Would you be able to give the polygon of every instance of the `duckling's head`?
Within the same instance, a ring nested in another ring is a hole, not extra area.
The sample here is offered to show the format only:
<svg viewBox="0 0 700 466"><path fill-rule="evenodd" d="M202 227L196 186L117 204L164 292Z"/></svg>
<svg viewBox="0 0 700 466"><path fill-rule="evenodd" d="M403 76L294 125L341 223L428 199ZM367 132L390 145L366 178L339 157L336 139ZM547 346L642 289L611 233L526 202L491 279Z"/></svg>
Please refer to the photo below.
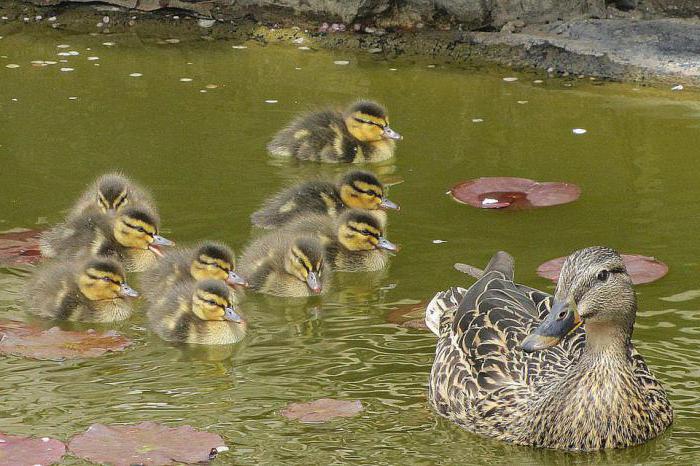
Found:
<svg viewBox="0 0 700 466"><path fill-rule="evenodd" d="M630 338L637 309L636 299L631 280L620 254L614 250L606 247L590 247L573 252L566 260L562 268L550 313L534 331L522 342L522 348L528 352L555 346L563 338L582 324L586 327L587 345L605 344L616 338Z"/></svg>
<svg viewBox="0 0 700 466"><path fill-rule="evenodd" d="M340 195L343 202L348 207L368 210L385 209L392 209L399 210L399 206L385 197L385 192L383 184L379 181L375 175L370 172L357 170L353 170L344 175L340 182Z"/></svg>
<svg viewBox="0 0 700 466"><path fill-rule="evenodd" d="M349 107L345 112L344 119L349 132L358 140L362 142L375 142L387 139L395 140L403 138L399 134L389 127L389 121L386 110L382 106L375 102L369 101L359 101Z"/></svg>
<svg viewBox="0 0 700 466"><path fill-rule="evenodd" d="M146 208L140 207L127 207L122 210L114 221L114 226L113 228L114 236L118 243L127 248L136 249L149 250L158 256L162 256L163 254L160 249L161 246L172 246L174 243L158 234L159 220L157 216Z"/></svg>
<svg viewBox="0 0 700 466"><path fill-rule="evenodd" d="M322 292L322 274L325 273L324 268L325 255L323 247L319 239L311 237L298 237L292 243L285 256L284 267L286 272L300 280L306 283L308 287L313 293L318 294Z"/></svg>
<svg viewBox="0 0 700 466"><path fill-rule="evenodd" d="M230 299L230 293L228 288L223 281L210 279L197 282L192 299L192 312L200 319L206 321L229 321L237 323L243 323L244 319L239 315Z"/></svg>
<svg viewBox="0 0 700 466"><path fill-rule="evenodd" d="M382 249L390 251L399 251L398 246L387 240L383 235L383 228L379 221L374 215L362 210L353 209L345 212L338 220L338 240L342 246L351 251L366 251L378 249Z"/></svg>
<svg viewBox="0 0 700 466"><path fill-rule="evenodd" d="M197 281L209 279L224 280L228 284L232 286L236 285L247 286L248 282L234 271L235 265L235 260L234 255L230 248L222 244L211 242L206 242L199 246L195 252L190 268L190 273Z"/></svg>
<svg viewBox="0 0 700 466"><path fill-rule="evenodd" d="M111 259L101 258L95 258L87 262L85 266L81 268L77 277L77 281L80 292L90 301L112 300L122 298L137 297L138 293L129 286L125 280L125 273L123 267L117 262Z"/></svg>
<svg viewBox="0 0 700 466"><path fill-rule="evenodd" d="M101 176L96 182L97 188L97 202L99 207L103 213L116 212L127 206L129 199L128 197L129 183L127 179L121 175L116 173L112 173Z"/></svg>

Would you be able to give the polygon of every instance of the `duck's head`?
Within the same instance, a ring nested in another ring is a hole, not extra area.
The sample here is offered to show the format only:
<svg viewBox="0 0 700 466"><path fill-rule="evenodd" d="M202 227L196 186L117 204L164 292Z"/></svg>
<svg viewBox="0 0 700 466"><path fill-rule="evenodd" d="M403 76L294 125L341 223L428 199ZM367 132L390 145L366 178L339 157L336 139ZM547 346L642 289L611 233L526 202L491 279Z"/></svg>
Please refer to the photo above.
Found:
<svg viewBox="0 0 700 466"><path fill-rule="evenodd" d="M238 323L244 323L244 319L239 315L230 299L230 292L224 281L210 279L197 282L192 300L192 312L200 319L206 321L228 321Z"/></svg>
<svg viewBox="0 0 700 466"><path fill-rule="evenodd" d="M249 286L247 280L234 272L235 264L235 260L234 255L230 248L222 244L211 242L206 242L199 246L195 252L190 268L190 273L197 281L209 279L220 280L224 281L229 285Z"/></svg>
<svg viewBox="0 0 700 466"><path fill-rule="evenodd" d="M358 140L364 142L376 142L386 139L395 140L402 139L401 135L389 127L389 120L387 114L386 109L377 103L370 101L359 101L350 106L346 111L344 117L345 123L350 133Z"/></svg>
<svg viewBox="0 0 700 466"><path fill-rule="evenodd" d="M127 207L120 212L114 221L113 233L118 243L127 248L145 250L149 250L158 256L162 256L163 254L160 248L163 246L171 246L175 243L158 234L159 221L158 217L147 209L142 207Z"/></svg>
<svg viewBox="0 0 700 466"><path fill-rule="evenodd" d="M340 182L340 196L344 204L351 208L371 210L382 209L392 209L399 210L399 206L385 197L385 190L383 184L379 181L375 175L370 172L357 170L353 170L344 175Z"/></svg>
<svg viewBox="0 0 700 466"><path fill-rule="evenodd" d="M111 259L101 258L95 258L87 262L80 270L77 277L77 281L79 290L88 300L93 301L111 300L123 298L137 297L138 293L129 286L126 282L124 269L119 263Z"/></svg>
<svg viewBox="0 0 700 466"><path fill-rule="evenodd" d="M322 274L326 273L324 269L325 254L323 246L317 238L301 236L295 239L292 243L285 255L284 266L286 272L295 277L301 281L306 283L308 287L313 293L318 294L322 292Z"/></svg>
<svg viewBox="0 0 700 466"><path fill-rule="evenodd" d="M386 239L383 235L383 228L380 222L375 216L368 212L356 209L352 209L347 211L339 217L337 229L338 240L342 246L351 251L366 251L380 249L397 252L400 248Z"/></svg>
<svg viewBox="0 0 700 466"><path fill-rule="evenodd" d="M103 213L116 212L126 207L129 202L128 194L129 188L129 183L127 179L121 175L116 173L112 173L101 176L96 182L97 190L97 204Z"/></svg>
<svg viewBox="0 0 700 466"><path fill-rule="evenodd" d="M522 343L523 350L529 352L546 348L556 345L569 333L576 329L582 323L585 327L587 344L606 343L617 337L630 338L636 314L636 297L621 255L614 250L606 247L591 247L576 251L567 258L562 268L550 313L541 323Z"/></svg>

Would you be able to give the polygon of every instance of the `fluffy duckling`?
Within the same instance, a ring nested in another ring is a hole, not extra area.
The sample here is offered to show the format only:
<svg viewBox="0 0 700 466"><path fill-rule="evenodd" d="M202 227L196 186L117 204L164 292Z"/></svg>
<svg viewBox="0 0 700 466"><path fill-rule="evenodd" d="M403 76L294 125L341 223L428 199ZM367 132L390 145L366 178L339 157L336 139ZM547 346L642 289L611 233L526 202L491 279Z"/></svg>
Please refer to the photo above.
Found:
<svg viewBox="0 0 700 466"><path fill-rule="evenodd" d="M399 206L385 197L385 189L382 183L370 172L357 170L348 172L338 181L337 185L323 181L309 181L284 190L270 198L261 209L252 214L251 220L254 225L264 228L274 228L282 226L300 215L311 213L323 214L334 217L349 208L356 208L375 211L374 215L384 224L386 220L386 215L383 209L392 209L399 210Z"/></svg>
<svg viewBox="0 0 700 466"><path fill-rule="evenodd" d="M268 145L268 150L272 155L284 157L295 157L299 159L333 163L344 162L348 163L377 162L391 158L394 154L395 140L401 139L400 135L390 128L386 109L377 103L370 101L360 101L351 105L343 112L330 109L300 116L275 135L273 139Z"/></svg>
<svg viewBox="0 0 700 466"><path fill-rule="evenodd" d="M138 293L126 284L124 269L117 261L107 258L93 258L85 262L77 262L67 265L62 262L52 262L38 270L28 286L27 297L30 312L49 318L73 321L105 323L127 319L131 315L132 307L127 298L137 297Z"/></svg>
<svg viewBox="0 0 700 466"><path fill-rule="evenodd" d="M85 213L66 223L61 233L57 235L54 229L42 234L41 243L42 254L47 257L61 257L82 256L87 252L94 255L112 257L123 263L127 271L138 272L148 269L155 263L157 257L163 256L160 246L170 246L174 243L158 234L159 218L145 207L126 207L115 216L101 213Z"/></svg>
<svg viewBox="0 0 700 466"><path fill-rule="evenodd" d="M151 303L163 298L168 289L183 283L211 279L224 281L230 286L248 286L247 280L235 272L235 258L232 250L223 244L212 242L206 242L194 248L183 248L169 253L153 267L145 272L141 277L140 282L144 297ZM232 296L232 300L237 301L237 297Z"/></svg>
<svg viewBox="0 0 700 466"><path fill-rule="evenodd" d="M246 324L244 320L236 311L233 304L230 300L229 290L225 282L211 279L197 282L185 282L176 286L157 304L150 307L147 312L151 327L162 339L169 341L194 344L213 345L231 344L239 341L245 336Z"/></svg>
<svg viewBox="0 0 700 466"><path fill-rule="evenodd" d="M240 270L243 275L248 278L250 286L253 290L270 295L293 297L302 297L321 294L327 291L327 286L331 272L326 263L323 246L319 240L309 235L298 235L280 231L273 231L255 240L244 251L240 261Z"/></svg>
<svg viewBox="0 0 700 466"><path fill-rule="evenodd" d="M350 209L341 214L336 220L323 215L313 214L300 217L289 224L289 231L313 235L320 239L324 246L327 259L334 270L352 272L381 270L388 265L388 251L397 252L399 248L384 237L384 230L380 221L369 212L356 209Z"/></svg>
<svg viewBox="0 0 700 466"><path fill-rule="evenodd" d="M122 174L114 172L102 175L85 190L71 210L68 216L69 219L75 218L88 211L95 209L103 213L109 213L113 214L128 206L144 206L153 212L156 212L155 202L150 194L145 189Z"/></svg>

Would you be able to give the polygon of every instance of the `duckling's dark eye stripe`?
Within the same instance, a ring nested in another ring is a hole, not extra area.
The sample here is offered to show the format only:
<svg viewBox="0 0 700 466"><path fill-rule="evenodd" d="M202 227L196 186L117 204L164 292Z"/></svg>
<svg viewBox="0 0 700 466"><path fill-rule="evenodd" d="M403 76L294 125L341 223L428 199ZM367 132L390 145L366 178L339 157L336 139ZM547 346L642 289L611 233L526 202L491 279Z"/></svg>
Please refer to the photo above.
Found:
<svg viewBox="0 0 700 466"><path fill-rule="evenodd" d="M215 262L208 262L201 260L199 262L204 265L209 266L213 266L220 269L224 271L227 271L227 269Z"/></svg>
<svg viewBox="0 0 700 466"><path fill-rule="evenodd" d="M349 226L350 229L362 235L368 236L372 236L376 238L379 238L379 234L371 232L372 231L366 230L360 230L352 226Z"/></svg>
<svg viewBox="0 0 700 466"><path fill-rule="evenodd" d="M120 283L113 279L109 277L105 276L97 276L88 272L88 273L85 274L90 278L94 280L104 280L119 285Z"/></svg>
<svg viewBox="0 0 700 466"><path fill-rule="evenodd" d="M353 117L354 120L361 123L373 125L383 129L386 125L384 125L371 121L363 119L357 117Z"/></svg>
<svg viewBox="0 0 700 466"><path fill-rule="evenodd" d="M150 236L153 236L154 234L147 231L146 230L146 229L140 226L136 226L125 221L124 220L124 224L129 227L135 230L145 233Z"/></svg>
<svg viewBox="0 0 700 466"><path fill-rule="evenodd" d="M372 196L379 197L380 197L380 194L379 194L375 191L371 189L369 189L365 190L358 187L357 185L353 184L353 189L354 189L359 192L364 194L368 194Z"/></svg>

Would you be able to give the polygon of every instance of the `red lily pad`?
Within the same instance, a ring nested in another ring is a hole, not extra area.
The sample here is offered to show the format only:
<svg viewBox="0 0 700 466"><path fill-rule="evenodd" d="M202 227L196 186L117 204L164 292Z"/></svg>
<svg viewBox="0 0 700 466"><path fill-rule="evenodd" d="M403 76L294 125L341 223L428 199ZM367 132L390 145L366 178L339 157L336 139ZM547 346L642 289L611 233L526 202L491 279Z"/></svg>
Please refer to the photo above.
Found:
<svg viewBox="0 0 700 466"><path fill-rule="evenodd" d="M46 330L18 321L0 320L0 354L6 354L36 359L51 360L61 360L99 357L107 352L123 351L133 343L129 339L114 331L98 332L91 330L82 332L74 331L65 331L56 327Z"/></svg>
<svg viewBox="0 0 700 466"><path fill-rule="evenodd" d="M0 263L7 265L11 265L32 264L38 262L41 258L41 254L39 246L40 230L18 229L14 229L0 234Z"/></svg>
<svg viewBox="0 0 700 466"><path fill-rule="evenodd" d="M175 463L183 463L190 464L210 461L215 457L218 451L226 449L223 439L217 434L199 431L188 425L172 428L151 422L144 422L136 425L113 425L93 424L85 432L72 438L68 445L70 453L83 459L96 463L118 466L143 465L169 465Z"/></svg>
<svg viewBox="0 0 700 466"><path fill-rule="evenodd" d="M325 398L306 403L291 403L285 409L281 411L281 415L291 420L298 420L304 423L322 423L340 417L351 417L357 414L363 410L362 404L359 400L349 401Z"/></svg>
<svg viewBox="0 0 700 466"><path fill-rule="evenodd" d="M429 330L425 322L425 311L427 304L426 302L419 302L421 303L400 306L389 313L386 318L387 322L398 325L402 327L423 330Z"/></svg>
<svg viewBox="0 0 700 466"><path fill-rule="evenodd" d="M652 282L661 278L667 274L669 270L667 265L653 257L633 254L622 254L623 261L628 272L634 284L643 284ZM549 279L555 282L557 281L562 267L567 257L560 257L546 262L540 265L537 269L537 274L542 277Z"/></svg>
<svg viewBox="0 0 700 466"><path fill-rule="evenodd" d="M511 177L486 177L466 181L455 185L449 192L456 201L478 208L497 209L505 208L524 209L551 206L572 202L580 197L581 191L577 185L561 182L538 182L530 179Z"/></svg>
<svg viewBox="0 0 700 466"><path fill-rule="evenodd" d="M46 437L42 438L34 438L8 435L0 432L0 466L37 465L48 465L56 463L63 457L66 451L65 445L60 441Z"/></svg>

